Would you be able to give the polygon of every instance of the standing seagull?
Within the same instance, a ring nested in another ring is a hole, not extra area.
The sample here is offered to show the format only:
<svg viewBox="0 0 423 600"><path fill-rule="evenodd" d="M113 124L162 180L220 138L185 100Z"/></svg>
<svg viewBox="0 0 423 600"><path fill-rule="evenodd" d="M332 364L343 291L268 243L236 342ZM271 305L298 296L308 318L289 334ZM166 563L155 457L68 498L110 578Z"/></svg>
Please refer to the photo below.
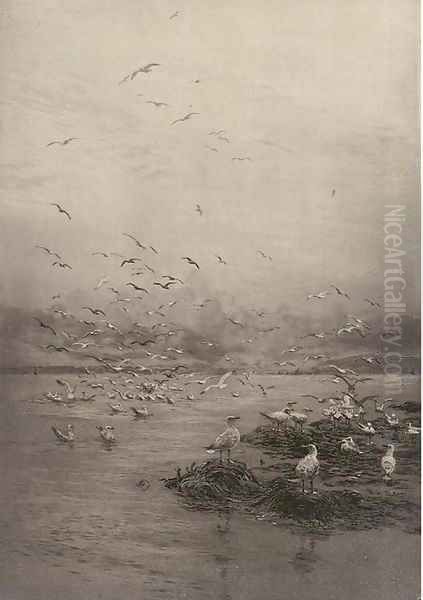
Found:
<svg viewBox="0 0 423 600"><path fill-rule="evenodd" d="M197 112L189 112L191 113L188 113L183 117L175 120L170 124L173 125L177 123L182 122L189 120L192 116L201 114Z"/></svg>
<svg viewBox="0 0 423 600"><path fill-rule="evenodd" d="M59 213L62 213L66 215L70 222L71 219L71 216L68 211L67 211L61 207L58 203L50 203L51 206L55 206L58 209Z"/></svg>
<svg viewBox="0 0 423 600"><path fill-rule="evenodd" d="M60 441L73 443L72 442L74 441L75 437L75 436L72 424L68 424L65 432L62 431L57 428L58 427L52 426L52 430L56 436Z"/></svg>
<svg viewBox="0 0 423 600"><path fill-rule="evenodd" d="M241 418L237 416L228 416L226 419L227 429L217 437L213 443L205 449L211 453L218 449L219 452L219 458L221 463L223 462L222 457L224 449L227 451L227 459L230 463L230 452L237 446L240 441L240 433L234 423L235 421Z"/></svg>
<svg viewBox="0 0 423 600"><path fill-rule="evenodd" d="M307 455L300 460L296 467L296 471L297 475L301 478L302 482L302 492L305 493L305 481L308 480L310 481L310 488L312 493L314 493L313 484L314 479L318 473L320 467L319 462L317 458L317 453L318 451L316 445L310 444L311 445L305 446L309 451Z"/></svg>
<svg viewBox="0 0 423 600"><path fill-rule="evenodd" d="M394 473L396 465L396 460L394 457L394 453L395 447L391 444L387 445L387 450L385 454L381 460L381 465L384 472L384 481L388 481L392 479L392 474Z"/></svg>

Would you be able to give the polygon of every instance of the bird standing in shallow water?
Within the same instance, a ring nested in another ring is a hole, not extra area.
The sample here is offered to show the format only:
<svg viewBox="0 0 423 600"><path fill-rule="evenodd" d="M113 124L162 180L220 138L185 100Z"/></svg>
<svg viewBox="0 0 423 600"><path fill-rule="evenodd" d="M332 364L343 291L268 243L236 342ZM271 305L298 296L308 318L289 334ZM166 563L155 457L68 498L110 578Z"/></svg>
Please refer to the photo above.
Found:
<svg viewBox="0 0 423 600"><path fill-rule="evenodd" d="M396 464L396 460L394 457L395 446L392 444L387 445L387 450L385 454L381 460L381 465L384 472L384 477L383 477L385 481L390 481L395 470Z"/></svg>
<svg viewBox="0 0 423 600"><path fill-rule="evenodd" d="M54 426L52 426L52 430L56 436L60 441L73 443L72 442L75 440L75 436L72 424L68 424L66 429L66 433L60 430Z"/></svg>
<svg viewBox="0 0 423 600"><path fill-rule="evenodd" d="M309 450L307 455L299 461L296 467L296 471L297 475L301 478L302 482L302 492L305 493L305 481L308 480L310 481L310 489L313 494L314 492L314 486L313 488L314 479L318 473L320 467L319 462L317 458L317 454L318 450L315 444L310 444L306 446L303 446Z"/></svg>
<svg viewBox="0 0 423 600"><path fill-rule="evenodd" d="M228 416L226 419L227 429L217 437L215 441L205 449L211 453L218 449L220 462L223 463L222 457L224 449L227 451L227 459L230 463L230 452L237 446L240 441L240 433L234 423L235 421L241 418L237 416Z"/></svg>

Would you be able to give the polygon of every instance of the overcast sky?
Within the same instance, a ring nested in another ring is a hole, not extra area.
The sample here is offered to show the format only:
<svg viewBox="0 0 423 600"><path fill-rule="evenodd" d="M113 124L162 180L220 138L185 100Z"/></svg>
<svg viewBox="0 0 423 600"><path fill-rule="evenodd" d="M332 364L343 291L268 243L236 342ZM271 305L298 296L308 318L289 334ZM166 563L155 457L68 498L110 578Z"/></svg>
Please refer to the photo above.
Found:
<svg viewBox="0 0 423 600"><path fill-rule="evenodd" d="M383 216L385 203L407 204L406 243L410 312L416 308L415 278L418 232L416 223L418 196L417 167L418 137L417 54L418 0L226 0L189 1L97 0L3 0L1 10L0 52L1 122L1 297L4 304L26 307L45 307L54 293L61 292L79 302L85 294L95 298L94 285L104 275L117 285L128 280L117 260L90 256L99 249L136 257L137 247L121 233L128 232L161 251L144 253L145 261L161 273L173 273L188 282L193 299L208 295L219 298L224 306L297 306L308 293L326 289L331 281L350 291L354 310L365 310L364 296L382 296ZM60 253L73 270L57 268L35 244L45 245ZM161 65L118 86L123 76L152 61ZM50 204L57 201L72 214L71 223ZM71 136L79 138L64 147L46 143ZM187 254L198 260L200 272L180 259ZM230 143L207 134L222 128ZM189 112L199 112L184 123L169 124ZM168 106L156 107L147 100L166 102ZM216 255L221 255L228 264L219 265ZM232 157L248 157L252 160L232 161ZM260 248L272 261L257 255ZM197 202L203 209L202 217L195 209Z"/></svg>

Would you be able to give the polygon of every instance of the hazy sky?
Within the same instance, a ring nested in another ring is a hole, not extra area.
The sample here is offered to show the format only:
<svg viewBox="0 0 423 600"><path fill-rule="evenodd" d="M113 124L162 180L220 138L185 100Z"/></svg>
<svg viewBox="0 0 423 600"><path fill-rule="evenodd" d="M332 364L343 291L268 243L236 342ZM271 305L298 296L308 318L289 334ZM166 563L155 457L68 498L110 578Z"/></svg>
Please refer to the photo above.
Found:
<svg viewBox="0 0 423 600"><path fill-rule="evenodd" d="M193 298L209 295L220 298L223 305L276 307L282 303L298 307L299 299L334 282L352 292L354 309L364 309L362 298L382 294L383 216L385 203L403 203L408 206L407 259L410 311L414 310L418 231L416 226L418 127L417 62L418 0L253 0L157 2L137 0L41 0L37 1L3 0L1 10L0 52L1 120L1 295L3 303L25 307L45 307L52 295L62 290L79 302L85 292L94 297L93 285L104 274L117 284L128 281L117 261L89 255L98 249L136 256L136 246L121 234L126 231L160 250L160 256L144 252L145 260L161 273L173 273L188 281ZM53 269L51 259L33 247L37 244L46 245L61 254L74 270ZM123 76L152 61L161 64L150 72L118 86ZM49 141L72 136L80 138L67 146L45 146ZM71 223L48 203L57 201L72 213ZM200 273L179 259L186 254L200 262ZM207 134L213 129L224 129L230 143ZM184 123L169 124L188 112L200 112ZM165 101L169 106L157 108L146 100ZM257 254L258 248L274 258L266 261ZM233 156L250 157L251 161L232 161ZM201 217L194 209L198 202L205 211ZM220 265L214 255L222 255L228 264ZM96 297L97 304L105 304L105 295Z"/></svg>

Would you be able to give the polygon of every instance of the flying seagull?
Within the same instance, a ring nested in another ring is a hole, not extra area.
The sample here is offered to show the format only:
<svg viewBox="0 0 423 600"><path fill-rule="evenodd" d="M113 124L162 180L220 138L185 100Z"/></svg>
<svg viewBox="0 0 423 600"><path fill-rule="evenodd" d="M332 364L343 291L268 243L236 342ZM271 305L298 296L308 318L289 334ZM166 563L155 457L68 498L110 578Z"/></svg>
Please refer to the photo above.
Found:
<svg viewBox="0 0 423 600"><path fill-rule="evenodd" d="M123 235L131 239L136 243L137 247L142 248L140 249L146 250L147 248L132 235L131 234L123 233Z"/></svg>
<svg viewBox="0 0 423 600"><path fill-rule="evenodd" d="M153 285L159 286L164 289L167 290L169 290L170 286L174 285L178 282L170 280L172 281L169 281L165 284L160 283L162 282L154 282Z"/></svg>
<svg viewBox="0 0 423 600"><path fill-rule="evenodd" d="M200 204L196 204L196 209L195 207L196 212L198 212L201 217L203 213L203 211L201 207Z"/></svg>
<svg viewBox="0 0 423 600"><path fill-rule="evenodd" d="M190 264L194 266L199 270L200 270L200 268L197 262L196 262L191 258L187 256L186 257L182 257L182 260L184 260L188 262Z"/></svg>
<svg viewBox="0 0 423 600"><path fill-rule="evenodd" d="M164 102L150 100L145 102L146 103L154 105L157 108L159 108L168 106L168 104Z"/></svg>
<svg viewBox="0 0 423 600"><path fill-rule="evenodd" d="M129 282L125 284L130 287L131 287L137 291L142 291L148 294L149 292L145 288L137 286L136 284L132 282Z"/></svg>
<svg viewBox="0 0 423 600"><path fill-rule="evenodd" d="M183 117L175 120L170 124L173 125L177 123L182 122L189 120L192 116L197 115L201 114L200 113L194 112L189 112L191 113L188 113Z"/></svg>
<svg viewBox="0 0 423 600"><path fill-rule="evenodd" d="M36 248L40 249L44 251L48 254L56 257L60 260L61 260L61 256L58 253L54 252L48 248L46 247L37 245Z"/></svg>
<svg viewBox="0 0 423 600"><path fill-rule="evenodd" d="M135 77L140 73L144 73L146 74L151 72L153 67L160 66L160 64L158 63L150 63L142 67L141 67L137 69L123 78L119 83L120 84L121 84L129 80L133 81Z"/></svg>
<svg viewBox="0 0 423 600"><path fill-rule="evenodd" d="M136 257L133 258L125 259L122 261L120 266L122 267L126 264L135 264L136 261L141 261L141 259Z"/></svg>
<svg viewBox="0 0 423 600"><path fill-rule="evenodd" d="M342 296L348 299L350 299L350 298L349 294L342 290L340 288L333 284L329 284L331 285L328 287L332 287L336 291L337 295Z"/></svg>
<svg viewBox="0 0 423 600"><path fill-rule="evenodd" d="M232 161L250 161L253 160L249 157L232 157Z"/></svg>
<svg viewBox="0 0 423 600"><path fill-rule="evenodd" d="M67 211L61 207L58 203L50 203L50 205L54 206L58 209L59 213L62 213L66 215L70 222L71 219L71 216L68 211Z"/></svg>
<svg viewBox="0 0 423 600"><path fill-rule="evenodd" d="M56 265L60 267L61 268L67 268L71 270L72 270L72 268L69 264L58 261L56 261L52 263L52 266L56 266Z"/></svg>
<svg viewBox="0 0 423 600"><path fill-rule="evenodd" d="M86 306L85 306L81 308L84 309L88 310L94 315L99 315L106 316L105 312L102 310L98 308L94 308Z"/></svg>
<svg viewBox="0 0 423 600"><path fill-rule="evenodd" d="M220 255L216 255L216 259L217 258L219 263L225 265L227 265L227 263Z"/></svg>
<svg viewBox="0 0 423 600"><path fill-rule="evenodd" d="M179 11L177 11L173 13L169 18L169 20L171 20L175 18L180 15Z"/></svg>
<svg viewBox="0 0 423 600"><path fill-rule="evenodd" d="M59 145L64 146L68 145L71 141L80 139L75 137L69 137L71 138L67 138L61 141L59 140L55 140L50 142L45 146L48 147L49 147L55 144Z"/></svg>
<svg viewBox="0 0 423 600"><path fill-rule="evenodd" d="M56 331L49 325L44 323L43 321L36 317L33 317L33 319L37 321L42 329L43 328L50 330L54 335L57 335Z"/></svg>

